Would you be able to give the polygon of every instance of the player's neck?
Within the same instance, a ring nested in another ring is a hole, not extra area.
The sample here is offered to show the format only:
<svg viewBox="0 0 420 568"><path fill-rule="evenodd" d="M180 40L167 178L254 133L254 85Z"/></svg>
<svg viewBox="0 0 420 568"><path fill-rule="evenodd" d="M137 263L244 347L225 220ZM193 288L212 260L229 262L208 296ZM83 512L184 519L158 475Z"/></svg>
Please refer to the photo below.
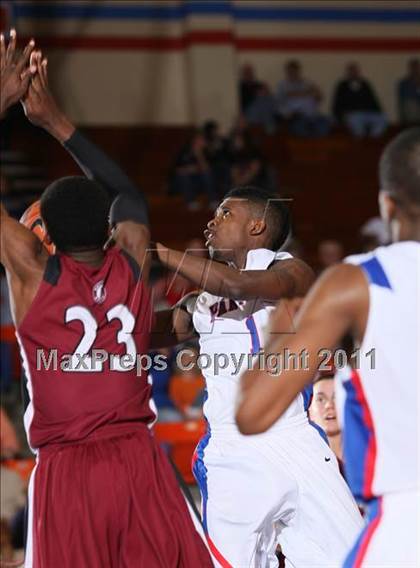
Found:
<svg viewBox="0 0 420 568"><path fill-rule="evenodd" d="M393 237L393 241L401 242L406 241L420 241L420 207L415 210L413 208L413 215L411 216L401 213L397 218L396 222L391 224L391 232Z"/></svg>
<svg viewBox="0 0 420 568"><path fill-rule="evenodd" d="M86 264L95 268L100 267L103 263L105 255L103 251L99 249L94 249L96 250L91 250L81 251L69 253L70 257L77 262L80 262Z"/></svg>
<svg viewBox="0 0 420 568"><path fill-rule="evenodd" d="M339 433L333 436L328 436L329 446L330 444L331 449L337 457L341 460L342 460L342 450L341 437L341 433Z"/></svg>
<svg viewBox="0 0 420 568"><path fill-rule="evenodd" d="M231 263L234 267L240 270L240 269L244 269L246 266L248 250L246 249L236 249L234 253L234 257Z"/></svg>

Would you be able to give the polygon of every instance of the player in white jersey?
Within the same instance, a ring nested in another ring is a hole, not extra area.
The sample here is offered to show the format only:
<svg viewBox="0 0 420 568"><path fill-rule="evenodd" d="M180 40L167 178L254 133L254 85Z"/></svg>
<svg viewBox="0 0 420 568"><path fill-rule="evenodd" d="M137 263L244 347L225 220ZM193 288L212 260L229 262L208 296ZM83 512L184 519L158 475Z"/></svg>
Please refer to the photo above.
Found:
<svg viewBox="0 0 420 568"><path fill-rule="evenodd" d="M209 428L196 449L193 469L201 491L203 523L209 545L218 566L239 568L279 566L275 556L276 540L280 542L289 567L336 568L362 525L362 520L348 488L340 474L334 454L319 434L308 422L304 396L299 394L291 401L286 416L280 419L267 434L248 438L240 434L235 423L235 406L241 373L250 367L263 346L264 329L278 299L303 296L312 282L312 271L300 260L291 258L288 253L276 252L283 244L289 231L288 213L279 199L270 202L271 195L256 188L240 188L230 192L219 207L205 234L213 261L185 254L157 245L159 257L168 267L175 269L205 290L189 308L194 326L200 337L200 355L207 386L207 399L203 407ZM284 323L290 332L291 318ZM278 358L272 365L282 364Z"/></svg>
<svg viewBox="0 0 420 568"><path fill-rule="evenodd" d="M245 373L242 379L242 394L236 416L240 431L254 435L270 428L288 408L290 403L317 371L320 349L334 349L346 332L352 334L357 350L352 359L352 369L341 373L346 394L344 409L344 448L346 475L354 494L367 504L367 522L344 563L344 568L414 568L420 565L418 545L420 531L419 452L420 290L420 127L401 132L386 148L381 158L379 203L382 217L390 226L393 244L386 247L379 247L371 253L347 258L344 263L328 270L315 285L307 297L296 321L297 333L287 338L271 338L269 349L274 351L287 348L294 352L305 349L308 354L308 370L288 370L275 380L257 369ZM271 326L276 330L276 313Z"/></svg>

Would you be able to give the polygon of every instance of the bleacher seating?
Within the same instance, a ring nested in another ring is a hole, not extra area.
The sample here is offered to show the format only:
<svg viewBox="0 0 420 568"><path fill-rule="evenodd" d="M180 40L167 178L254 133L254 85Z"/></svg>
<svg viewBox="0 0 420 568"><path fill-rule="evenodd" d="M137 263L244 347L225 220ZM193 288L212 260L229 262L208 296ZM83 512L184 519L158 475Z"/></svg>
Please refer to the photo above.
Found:
<svg viewBox="0 0 420 568"><path fill-rule="evenodd" d="M344 133L338 132L324 139L295 139L280 132L274 136L259 135L264 154L277 171L281 194L293 200L291 205L293 214L295 233L306 249L309 259L314 255L317 243L324 238L337 238L343 242L347 253L357 249L357 230L366 219L377 214L377 165L381 150L394 131L385 138L356 140ZM136 183L147 193L151 207L153 238L171 246L182 247L189 238L200 236L210 215L208 210L191 213L184 207L181 197L167 197L167 178L176 155L191 133L191 129L173 127L95 128L84 128L86 133L117 161ZM12 147L31 154L32 160L45 167L49 180L59 176L77 174L79 169L64 149L46 134L38 129L28 127L27 123L13 132Z"/></svg>

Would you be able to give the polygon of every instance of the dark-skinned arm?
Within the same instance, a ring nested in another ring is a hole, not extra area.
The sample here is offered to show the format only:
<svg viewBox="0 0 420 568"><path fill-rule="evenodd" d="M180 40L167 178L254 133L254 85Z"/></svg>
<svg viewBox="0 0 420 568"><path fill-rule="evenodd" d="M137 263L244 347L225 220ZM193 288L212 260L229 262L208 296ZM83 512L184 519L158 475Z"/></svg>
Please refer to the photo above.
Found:
<svg viewBox="0 0 420 568"><path fill-rule="evenodd" d="M160 260L165 266L187 278L197 287L215 295L240 300L245 300L257 298L274 301L284 298L289 298L305 295L314 279L313 271L301 259L288 259L277 262L269 270L258 270L242 271L224 264L170 249L157 242L157 252Z"/></svg>
<svg viewBox="0 0 420 568"><path fill-rule="evenodd" d="M97 180L107 191L112 199L121 194L141 203L145 211L144 224L147 224L147 204L144 195L119 166L106 154L79 131L60 108L50 90L48 84L47 59L42 59L42 52L38 51L34 54L33 61L37 68L37 74L32 80L29 89L22 102L27 117L35 126L40 126L64 146L88 178Z"/></svg>
<svg viewBox="0 0 420 568"><path fill-rule="evenodd" d="M335 349L342 337L350 330L358 340L363 337L369 305L369 294L367 281L361 269L356 266L344 264L329 269L323 274L305 299L296 319L296 333L285 335L272 333L266 349L266 353L284 353L285 348L294 354L307 353L306 362L298 368L285 369L277 376L270 375L269 371L254 369L244 373L241 379L241 390L236 413L236 422L242 434L256 434L267 430L285 411L294 399L314 377L321 362L320 351L325 349L330 350Z"/></svg>
<svg viewBox="0 0 420 568"><path fill-rule="evenodd" d="M48 86L47 60L42 58L42 53L38 51L33 54L32 61L36 65L37 71L22 102L27 117L34 124L43 128L65 146L88 177L101 183L112 197L117 196L112 205L110 213L112 223L115 227L113 234L113 240L133 258L141 268L142 278L147 281L150 265L150 253L149 249L150 235L148 225L147 204L144 196L114 162L110 158L78 132L75 127L58 106Z"/></svg>
<svg viewBox="0 0 420 568"><path fill-rule="evenodd" d="M6 49L5 39L3 33L0 34L0 119L4 115L8 108L14 105L27 91L31 78L32 74L36 72L35 66L30 61L31 54L35 44L34 40L31 40L19 56L16 52L16 32L13 28L10 33L10 40Z"/></svg>
<svg viewBox="0 0 420 568"><path fill-rule="evenodd" d="M0 203L0 233L1 237L0 250L0 261L9 273L23 281L26 280L33 270L34 263L40 258L44 256L47 258L48 254L41 242L34 233L9 215L2 203Z"/></svg>
<svg viewBox="0 0 420 568"><path fill-rule="evenodd" d="M199 292L192 292L183 297L173 308L156 312L154 324L150 339L151 349L157 349L163 347L171 347L184 342L192 338L196 335L192 321L192 314L186 307L189 301L195 301Z"/></svg>

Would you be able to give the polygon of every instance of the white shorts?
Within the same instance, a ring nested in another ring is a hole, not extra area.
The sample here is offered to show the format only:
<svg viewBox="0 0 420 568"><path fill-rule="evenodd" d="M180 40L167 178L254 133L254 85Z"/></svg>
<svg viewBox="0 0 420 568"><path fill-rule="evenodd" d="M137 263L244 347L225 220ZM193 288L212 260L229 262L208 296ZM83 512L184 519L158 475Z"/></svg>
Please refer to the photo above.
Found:
<svg viewBox="0 0 420 568"><path fill-rule="evenodd" d="M366 524L344 564L344 568L420 568L419 544L420 536L419 515L420 509L420 494L415 492L391 494L374 499L369 504Z"/></svg>
<svg viewBox="0 0 420 568"><path fill-rule="evenodd" d="M200 442L195 453L193 470L201 491L203 524L209 546L218 565L224 568L266 568L279 566L275 554L276 545L280 543L289 568L340 568L364 525L356 504L339 470L335 456L316 430L306 420L279 431L248 437L229 431L207 434Z"/></svg>

